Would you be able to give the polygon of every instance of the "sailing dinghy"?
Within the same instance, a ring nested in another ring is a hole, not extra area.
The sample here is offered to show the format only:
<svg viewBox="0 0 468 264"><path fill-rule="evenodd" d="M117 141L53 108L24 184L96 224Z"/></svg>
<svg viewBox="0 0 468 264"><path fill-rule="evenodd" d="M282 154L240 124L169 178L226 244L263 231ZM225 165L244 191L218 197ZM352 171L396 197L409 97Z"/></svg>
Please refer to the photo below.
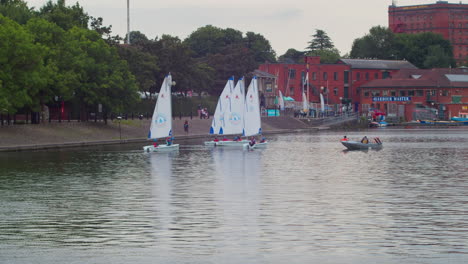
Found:
<svg viewBox="0 0 468 264"><path fill-rule="evenodd" d="M229 106L224 113L224 125L223 130L221 135L238 135L239 140L222 140L215 143L215 146L242 146L249 141L247 140L241 140L239 135L244 135L244 125L245 103L245 88L244 79L240 78L232 91L231 96L229 102Z"/></svg>
<svg viewBox="0 0 468 264"><path fill-rule="evenodd" d="M172 78L169 73L165 78L162 84L157 100L152 118L150 129L148 136L149 139L155 140L155 143L153 145L145 146L143 148L145 152L173 151L179 149L179 144L173 144L172 141L173 134L172 131L172 109L171 94ZM157 145L156 141L161 138L169 138L170 143Z"/></svg>
<svg viewBox="0 0 468 264"><path fill-rule="evenodd" d="M258 81L256 76L254 76L248 88L245 101L244 128L244 136L249 137L260 135L262 134L261 122L259 97L258 90ZM248 143L244 144L244 147L248 147L250 149L260 147L265 147L269 143L265 140L253 143L249 141Z"/></svg>

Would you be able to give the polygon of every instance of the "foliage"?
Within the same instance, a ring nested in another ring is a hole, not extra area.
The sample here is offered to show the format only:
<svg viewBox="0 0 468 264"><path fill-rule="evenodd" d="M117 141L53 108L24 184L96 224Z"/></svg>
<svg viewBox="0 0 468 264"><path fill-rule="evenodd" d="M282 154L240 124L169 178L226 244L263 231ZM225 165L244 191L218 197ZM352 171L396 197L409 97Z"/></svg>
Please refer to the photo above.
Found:
<svg viewBox="0 0 468 264"><path fill-rule="evenodd" d="M441 68L439 67L455 66L455 62L453 58L452 46L448 40L444 39L442 35L426 32L427 33L411 34L396 34L396 42L395 51L396 49L398 58L403 58L409 61L417 67L420 68L434 67Z"/></svg>
<svg viewBox="0 0 468 264"><path fill-rule="evenodd" d="M54 4L51 0L49 0L38 12L39 17L43 18L51 22L56 24L64 30L68 30L74 27L88 28L88 23L90 19L87 13L85 13L83 9L78 2L73 6L67 7L65 4L65 0L57 0L57 3Z"/></svg>
<svg viewBox="0 0 468 264"><path fill-rule="evenodd" d="M254 55L255 61L259 63L272 62L276 62L276 53L272 48L269 42L263 35L252 32L247 32L244 41L246 47L252 51Z"/></svg>
<svg viewBox="0 0 468 264"><path fill-rule="evenodd" d="M287 50L286 53L282 55L278 58L278 62L283 63L304 63L305 52L296 50L296 49L291 48Z"/></svg>
<svg viewBox="0 0 468 264"><path fill-rule="evenodd" d="M10 19L0 15L0 77L2 89L0 89L0 112L14 112L26 106L34 106L35 99L40 90L47 84L47 80L45 72L46 70L43 65L43 59L47 49L34 43L32 35L20 25Z"/></svg>
<svg viewBox="0 0 468 264"><path fill-rule="evenodd" d="M20 24L24 24L33 16L33 12L31 10L24 1L20 0L0 0L0 14L11 19L16 22Z"/></svg>
<svg viewBox="0 0 468 264"><path fill-rule="evenodd" d="M126 60L129 66L129 70L133 73L136 79L140 92L150 92L152 88L156 87L157 82L156 78L160 70L158 66L158 59L156 56L142 50L141 47L130 45L118 45L117 48L120 58Z"/></svg>
<svg viewBox="0 0 468 264"><path fill-rule="evenodd" d="M444 39L441 35L429 32L417 34L395 34L387 28L378 26L372 28L368 34L361 38L356 39L353 44L352 50L350 56L352 58L366 58L389 59L403 59L407 60L419 68L429 68L455 66L453 56L452 47L449 41Z"/></svg>
<svg viewBox="0 0 468 264"><path fill-rule="evenodd" d="M371 28L368 34L361 38L355 39L353 43L352 48L350 55L351 58L367 58L390 59L394 59L397 53L395 49L395 36L393 32L389 29L381 26L376 26Z"/></svg>
<svg viewBox="0 0 468 264"><path fill-rule="evenodd" d="M320 56L320 59L321 63L335 63L340 59L340 55L338 50L335 48L331 49L328 49L311 51L306 54L308 56Z"/></svg>
<svg viewBox="0 0 468 264"><path fill-rule="evenodd" d="M312 34L313 39L307 43L309 43L309 45L306 49L310 52L316 51L319 50L329 50L335 48L333 43L330 38L325 31L316 28L316 32L313 36Z"/></svg>

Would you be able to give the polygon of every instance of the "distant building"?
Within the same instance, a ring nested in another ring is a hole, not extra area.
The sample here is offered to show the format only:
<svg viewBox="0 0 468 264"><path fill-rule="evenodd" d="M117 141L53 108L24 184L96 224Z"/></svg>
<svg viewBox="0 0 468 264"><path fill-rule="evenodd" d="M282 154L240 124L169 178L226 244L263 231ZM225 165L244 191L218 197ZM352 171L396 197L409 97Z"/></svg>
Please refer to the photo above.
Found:
<svg viewBox="0 0 468 264"><path fill-rule="evenodd" d="M373 80L362 85L361 88L361 96L360 100L363 113L371 109L378 109L386 112L388 117L393 117L402 118L407 121L411 120L426 119L431 117L446 120L458 115L459 113L468 111L468 69L464 68L462 69L432 69L428 70L416 69L403 69L396 73L391 78L385 79Z"/></svg>
<svg viewBox="0 0 468 264"><path fill-rule="evenodd" d="M438 1L434 4L430 4L406 6L399 7L395 5L391 5L388 10L389 28L395 33L405 33L412 34L426 32L431 32L440 34L446 39L450 41L453 46L453 54L458 63L464 62L468 61L468 4L456 3L458 4L452 4L447 1Z"/></svg>
<svg viewBox="0 0 468 264"><path fill-rule="evenodd" d="M320 103L320 95L322 93L326 104L336 105L343 104L351 105L356 112L359 108L361 95L360 86L372 80L389 78L401 69L416 69L416 67L407 61L397 60L376 60L354 59L341 59L332 64L324 64L320 63L320 57L315 56L305 57L305 62L302 64L291 64L281 63L260 65L259 70L270 74L277 78L269 78L275 81L274 85L272 89L277 96L279 89L284 96L292 97L297 101L302 101L302 94L303 92L309 95L309 102L316 103Z"/></svg>

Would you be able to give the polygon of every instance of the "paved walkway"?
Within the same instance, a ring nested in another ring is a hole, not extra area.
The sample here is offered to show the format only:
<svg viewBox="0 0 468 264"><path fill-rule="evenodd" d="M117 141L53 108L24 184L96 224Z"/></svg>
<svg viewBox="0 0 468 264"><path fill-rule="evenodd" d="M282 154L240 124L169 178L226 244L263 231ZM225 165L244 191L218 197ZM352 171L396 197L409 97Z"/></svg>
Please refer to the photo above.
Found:
<svg viewBox="0 0 468 264"><path fill-rule="evenodd" d="M119 123L115 120L106 125L101 122L96 123L92 122L76 122L48 123L36 125L20 125L0 126L0 151L53 148L76 146L106 144L113 144L123 142L146 142L150 123L150 120L135 120L122 120L119 128ZM180 140L186 138L209 138L209 130L212 120L186 117L182 117L182 119L176 118L173 122L174 136ZM282 133L298 130L311 129L316 129L306 122L290 117L262 117L262 128L265 134ZM189 122L189 132L187 135L184 131L183 125L186 120Z"/></svg>

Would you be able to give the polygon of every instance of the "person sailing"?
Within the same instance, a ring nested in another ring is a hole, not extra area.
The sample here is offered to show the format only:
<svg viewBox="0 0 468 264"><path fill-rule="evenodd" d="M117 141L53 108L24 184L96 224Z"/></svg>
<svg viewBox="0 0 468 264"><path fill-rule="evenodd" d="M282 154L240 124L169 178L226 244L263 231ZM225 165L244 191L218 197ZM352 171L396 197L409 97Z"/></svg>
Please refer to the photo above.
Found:
<svg viewBox="0 0 468 264"><path fill-rule="evenodd" d="M256 143L255 137L252 136L250 141L249 144L251 147L255 145Z"/></svg>
<svg viewBox="0 0 468 264"><path fill-rule="evenodd" d="M167 136L166 141L167 146L171 146L174 138L172 137L168 137Z"/></svg>
<svg viewBox="0 0 468 264"><path fill-rule="evenodd" d="M349 140L346 135L340 140L343 141L349 141Z"/></svg>

